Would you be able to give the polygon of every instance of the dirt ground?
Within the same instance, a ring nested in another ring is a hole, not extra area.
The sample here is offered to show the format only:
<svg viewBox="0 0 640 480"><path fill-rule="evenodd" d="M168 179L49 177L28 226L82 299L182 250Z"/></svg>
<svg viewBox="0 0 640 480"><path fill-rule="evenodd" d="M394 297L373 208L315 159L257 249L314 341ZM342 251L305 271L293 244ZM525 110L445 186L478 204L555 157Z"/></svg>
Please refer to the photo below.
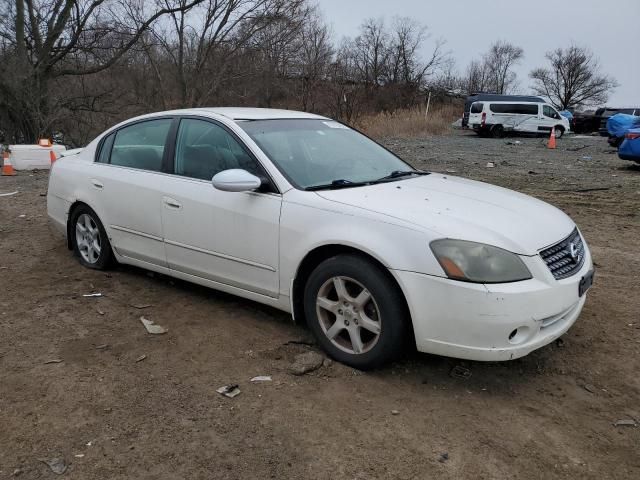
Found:
<svg viewBox="0 0 640 480"><path fill-rule="evenodd" d="M414 353L382 370L364 373L334 363L300 378L287 373L295 355L310 349L306 328L292 324L287 315L254 303L134 268L120 267L106 273L82 268L47 224L45 199L47 171L0 178L0 194L18 190L19 194L0 198L0 478L56 478L44 461L62 456L68 467L64 477L72 479L178 478L193 479L281 478L346 479L397 478L640 479L640 427L613 425L619 420L640 419L640 210L640 169L616 158L602 137L562 138L556 151L545 149L541 138L483 139L459 131L450 135L418 140L388 140L386 145L418 167L487 181L528 193L559 206L576 220L592 249L597 267L595 282L579 321L561 340L521 359L505 363L478 363ZM138 319L142 315L169 329L167 335L148 335ZM215 388L237 383L242 393L231 400L220 395ZM449 375L456 364L468 367L473 375L466 380ZM257 375L272 375L271 383L253 384L248 380ZM104 294L99 298L82 297L94 291Z"/></svg>

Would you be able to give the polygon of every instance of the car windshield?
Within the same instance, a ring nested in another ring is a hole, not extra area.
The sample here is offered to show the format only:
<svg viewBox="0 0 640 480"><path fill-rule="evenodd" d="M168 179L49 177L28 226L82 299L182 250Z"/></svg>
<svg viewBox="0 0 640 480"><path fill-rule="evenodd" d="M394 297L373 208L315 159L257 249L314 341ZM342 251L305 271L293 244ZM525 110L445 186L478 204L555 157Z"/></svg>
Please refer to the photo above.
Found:
<svg viewBox="0 0 640 480"><path fill-rule="evenodd" d="M383 180L387 181L409 177L414 169L397 157L367 137L335 121L310 119L275 119L268 120L243 121L238 123L288 179L298 188L302 189L318 187L345 187L361 185Z"/></svg>

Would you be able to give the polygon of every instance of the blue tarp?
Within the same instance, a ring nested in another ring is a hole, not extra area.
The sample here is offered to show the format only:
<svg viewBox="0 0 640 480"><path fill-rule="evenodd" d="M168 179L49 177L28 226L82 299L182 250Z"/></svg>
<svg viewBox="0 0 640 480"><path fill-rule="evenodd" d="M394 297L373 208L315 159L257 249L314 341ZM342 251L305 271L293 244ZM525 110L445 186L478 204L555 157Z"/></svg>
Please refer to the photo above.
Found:
<svg viewBox="0 0 640 480"><path fill-rule="evenodd" d="M608 119L606 124L608 132L611 136L616 137L623 137L626 131L630 129L640 127L640 117L626 114L619 113L612 116Z"/></svg>

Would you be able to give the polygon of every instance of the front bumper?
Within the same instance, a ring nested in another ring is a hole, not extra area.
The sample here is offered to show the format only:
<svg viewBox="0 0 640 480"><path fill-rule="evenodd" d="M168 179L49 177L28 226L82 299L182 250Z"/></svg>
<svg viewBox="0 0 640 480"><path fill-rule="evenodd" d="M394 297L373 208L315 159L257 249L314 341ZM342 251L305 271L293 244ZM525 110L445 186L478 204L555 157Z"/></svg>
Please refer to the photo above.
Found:
<svg viewBox="0 0 640 480"><path fill-rule="evenodd" d="M519 358L553 341L565 333L577 319L585 303L586 295L578 296L580 280L593 268L590 253L586 250L586 258L581 270L567 279L555 280L540 257L523 257L534 278L525 281L502 284L476 284L456 281L445 278L404 271L392 271L405 294L409 307L413 324L417 349L422 352L479 361L501 361Z"/></svg>

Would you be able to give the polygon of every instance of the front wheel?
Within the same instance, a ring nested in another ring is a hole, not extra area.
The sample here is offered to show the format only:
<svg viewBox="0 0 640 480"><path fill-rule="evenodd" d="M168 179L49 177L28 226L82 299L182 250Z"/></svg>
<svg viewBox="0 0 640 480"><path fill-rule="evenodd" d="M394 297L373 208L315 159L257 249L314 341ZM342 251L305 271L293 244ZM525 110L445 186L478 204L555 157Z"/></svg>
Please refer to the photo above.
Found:
<svg viewBox="0 0 640 480"><path fill-rule="evenodd" d="M324 350L336 360L359 369L368 369L376 367L393 359L401 350L406 339L408 317L402 295L397 286L385 271L373 262L354 255L338 255L323 262L314 270L307 281L304 297L304 305L305 315L310 328Z"/></svg>
<svg viewBox="0 0 640 480"><path fill-rule="evenodd" d="M556 139L558 139L562 137L564 133L564 129L561 127L557 126L555 127L554 128L554 135Z"/></svg>
<svg viewBox="0 0 640 480"><path fill-rule="evenodd" d="M71 226L70 233L74 252L79 258L82 265L89 268L102 270L108 267L112 260L113 255L109 241L105 230L97 215L90 207L82 205L75 209L71 218Z"/></svg>

